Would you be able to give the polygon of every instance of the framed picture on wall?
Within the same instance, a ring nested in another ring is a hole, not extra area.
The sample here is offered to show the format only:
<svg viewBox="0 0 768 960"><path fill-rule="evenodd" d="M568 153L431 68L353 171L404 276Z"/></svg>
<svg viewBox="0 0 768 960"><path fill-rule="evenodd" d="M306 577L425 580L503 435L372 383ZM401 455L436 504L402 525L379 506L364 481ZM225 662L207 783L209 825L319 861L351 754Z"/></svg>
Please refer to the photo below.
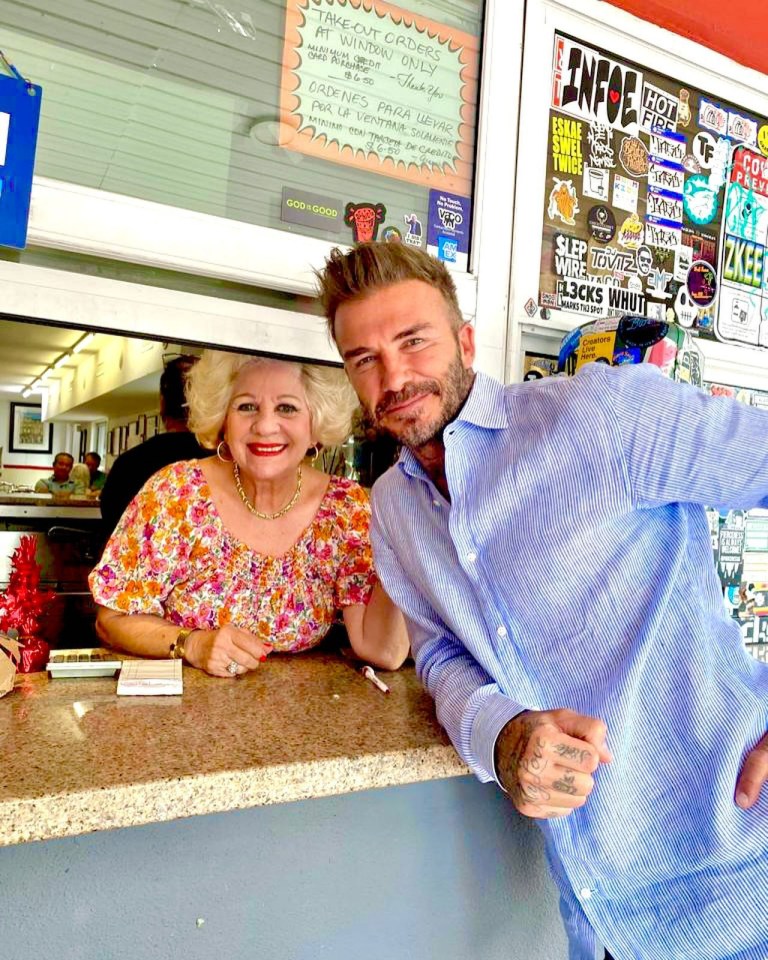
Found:
<svg viewBox="0 0 768 960"><path fill-rule="evenodd" d="M18 453L53 454L53 425L42 420L42 405L11 402L10 407L9 438L9 451Z"/></svg>

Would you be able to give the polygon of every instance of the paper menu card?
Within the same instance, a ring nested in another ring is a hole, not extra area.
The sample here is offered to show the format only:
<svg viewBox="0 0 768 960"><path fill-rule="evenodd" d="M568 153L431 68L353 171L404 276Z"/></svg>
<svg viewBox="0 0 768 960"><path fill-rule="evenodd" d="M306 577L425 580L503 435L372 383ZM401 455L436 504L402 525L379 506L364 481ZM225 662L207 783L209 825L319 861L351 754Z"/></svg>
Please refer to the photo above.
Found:
<svg viewBox="0 0 768 960"><path fill-rule="evenodd" d="M165 695L179 695L183 694L182 663L181 659L164 659L160 660L128 660L123 663L117 686L117 695L142 695L146 696Z"/></svg>

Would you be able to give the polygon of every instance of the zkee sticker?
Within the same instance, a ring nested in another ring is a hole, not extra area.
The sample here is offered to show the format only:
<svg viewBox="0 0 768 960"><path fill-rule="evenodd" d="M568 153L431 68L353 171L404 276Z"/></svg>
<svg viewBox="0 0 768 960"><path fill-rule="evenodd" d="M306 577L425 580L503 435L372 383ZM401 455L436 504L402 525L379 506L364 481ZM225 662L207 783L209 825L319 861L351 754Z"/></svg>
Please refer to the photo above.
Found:
<svg viewBox="0 0 768 960"><path fill-rule="evenodd" d="M379 226L386 216L386 207L382 204L362 203L358 204L350 202L345 207L344 223L352 228L354 241L362 243L376 240Z"/></svg>
<svg viewBox="0 0 768 960"><path fill-rule="evenodd" d="M550 220L560 219L563 223L571 226L575 224L575 214L579 212L578 198L575 189L571 180L564 181L553 177L554 185L550 192L547 210L547 214Z"/></svg>
<svg viewBox="0 0 768 960"><path fill-rule="evenodd" d="M555 37L552 89L552 106L559 111L584 120L605 124L631 134L637 134L643 75L630 67L613 60L585 45L561 36Z"/></svg>
<svg viewBox="0 0 768 960"><path fill-rule="evenodd" d="M765 246L756 242L750 241L731 235L726 235L723 252L722 279L727 281L758 290L762 288L765 257Z"/></svg>
<svg viewBox="0 0 768 960"><path fill-rule="evenodd" d="M528 317L532 319L535 315L537 311L537 303L533 298L529 298L525 304L524 309Z"/></svg>

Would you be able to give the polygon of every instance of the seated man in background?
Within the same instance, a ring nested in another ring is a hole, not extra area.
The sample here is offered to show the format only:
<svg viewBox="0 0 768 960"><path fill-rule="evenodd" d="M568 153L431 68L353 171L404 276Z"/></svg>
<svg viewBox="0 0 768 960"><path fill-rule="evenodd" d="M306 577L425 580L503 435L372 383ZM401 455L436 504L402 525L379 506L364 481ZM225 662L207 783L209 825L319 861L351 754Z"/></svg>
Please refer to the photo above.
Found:
<svg viewBox="0 0 768 960"><path fill-rule="evenodd" d="M161 468L177 461L207 457L213 452L202 448L188 428L188 410L185 399L185 383L186 375L199 358L193 356L180 356L168 363L160 377L160 413L166 431L152 437L122 454L116 460L109 472L102 490L100 500L103 523L103 538L105 542L114 530L125 509L147 480Z"/></svg>
<svg viewBox="0 0 768 960"><path fill-rule="evenodd" d="M93 451L86 454L84 462L88 468L90 475L89 489L96 492L100 492L103 488L106 481L106 473L100 470L101 457L97 452Z"/></svg>
<svg viewBox="0 0 768 960"><path fill-rule="evenodd" d="M73 493L75 489L75 482L69 478L74 462L73 456L65 452L56 453L53 463L53 472L51 476L37 481L34 490L39 493Z"/></svg>

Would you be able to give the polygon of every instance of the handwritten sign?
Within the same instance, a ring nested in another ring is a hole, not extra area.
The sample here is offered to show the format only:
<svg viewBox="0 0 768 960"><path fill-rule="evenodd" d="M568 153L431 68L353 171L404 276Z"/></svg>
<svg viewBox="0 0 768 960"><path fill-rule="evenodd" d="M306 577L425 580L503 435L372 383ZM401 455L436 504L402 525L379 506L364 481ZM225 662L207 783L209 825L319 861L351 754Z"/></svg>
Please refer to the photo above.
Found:
<svg viewBox="0 0 768 960"><path fill-rule="evenodd" d="M281 147L419 184L469 195L471 188L478 63L478 38L378 0L287 0L281 92Z"/></svg>

